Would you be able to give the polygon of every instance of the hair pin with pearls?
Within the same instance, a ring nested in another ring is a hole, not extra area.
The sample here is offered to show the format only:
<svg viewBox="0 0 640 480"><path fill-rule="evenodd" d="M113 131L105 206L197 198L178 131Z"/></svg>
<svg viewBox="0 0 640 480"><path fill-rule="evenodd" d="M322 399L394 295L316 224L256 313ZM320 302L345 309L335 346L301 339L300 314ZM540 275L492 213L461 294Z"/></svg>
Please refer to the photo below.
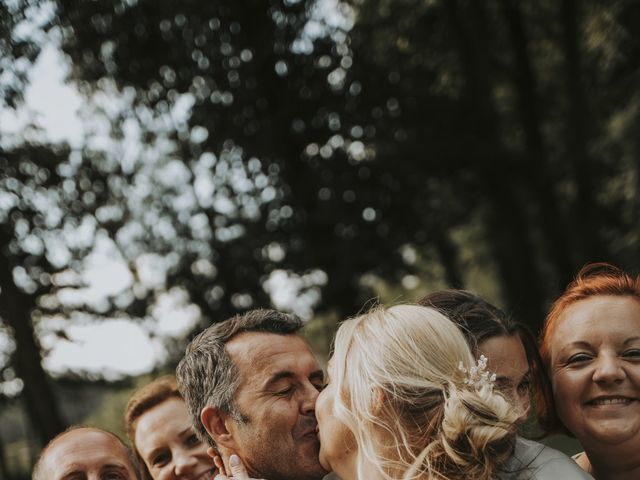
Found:
<svg viewBox="0 0 640 480"><path fill-rule="evenodd" d="M485 387L493 388L496 378L496 374L487 371L487 358L483 355L481 355L476 364L467 370L462 361L459 362L458 369L464 376L464 384L470 387L474 387L477 389L481 389Z"/></svg>

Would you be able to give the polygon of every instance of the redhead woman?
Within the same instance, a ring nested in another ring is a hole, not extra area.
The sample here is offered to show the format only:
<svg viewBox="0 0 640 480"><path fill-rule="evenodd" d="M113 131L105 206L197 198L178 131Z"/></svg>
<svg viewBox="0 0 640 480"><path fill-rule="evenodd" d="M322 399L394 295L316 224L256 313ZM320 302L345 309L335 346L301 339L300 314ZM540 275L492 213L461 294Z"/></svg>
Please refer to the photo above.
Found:
<svg viewBox="0 0 640 480"><path fill-rule="evenodd" d="M542 402L542 418L550 430L560 430L564 427L580 441L585 451L575 458L579 465L598 480L625 480L640 479L640 277L634 277L609 264L592 264L584 267L562 295L554 303L547 317L542 337L541 354L550 374L555 402L555 414L551 404Z"/></svg>
<svg viewBox="0 0 640 480"><path fill-rule="evenodd" d="M531 409L530 397L532 392L539 392L541 398L552 402L550 386L538 350L535 339L526 326L509 317L506 313L472 292L461 290L443 290L428 294L420 300L420 304L435 308L446 316L460 328L476 357L483 355L487 357L487 369L496 374L495 390L503 395L513 406L518 416L517 425L521 425L526 421ZM514 451L508 462L499 468L499 478L504 479L521 478L554 480L558 478L568 479L575 478L590 478L580 471L572 460L562 453L538 443L517 437Z"/></svg>
<svg viewBox="0 0 640 480"><path fill-rule="evenodd" d="M171 376L157 379L134 393L127 406L125 414L125 427L130 441L142 467L141 476L143 480L212 480L217 472L212 459L207 453L208 446L199 440L191 424L185 403L178 390L175 379Z"/></svg>

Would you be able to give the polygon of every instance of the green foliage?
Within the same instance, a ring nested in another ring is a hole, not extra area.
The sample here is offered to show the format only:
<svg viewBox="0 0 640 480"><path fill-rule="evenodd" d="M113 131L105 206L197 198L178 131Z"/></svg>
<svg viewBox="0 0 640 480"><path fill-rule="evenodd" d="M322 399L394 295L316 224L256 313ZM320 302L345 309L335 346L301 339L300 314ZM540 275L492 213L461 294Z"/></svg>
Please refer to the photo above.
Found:
<svg viewBox="0 0 640 480"><path fill-rule="evenodd" d="M123 440L127 441L127 438L124 426L124 413L128 402L133 393L140 388L146 385L159 376L173 372L165 371L167 372L156 372L135 378L131 385L123 388L113 389L103 394L99 406L78 423L94 426L108 430L120 436Z"/></svg>
<svg viewBox="0 0 640 480"><path fill-rule="evenodd" d="M333 339L339 325L340 318L334 313L327 313L329 314L317 315L308 322L303 329L302 334L311 347L320 364L325 367L330 356Z"/></svg>
<svg viewBox="0 0 640 480"><path fill-rule="evenodd" d="M124 429L124 413L128 400L136 389L141 386L150 381L149 377L144 377L144 381L140 382L136 382L136 386L104 395L101 406L84 419L82 423L88 425L106 429L117 434L121 438L126 440L126 433Z"/></svg>
<svg viewBox="0 0 640 480"><path fill-rule="evenodd" d="M476 289L537 329L549 304L584 262L607 260L633 270L639 263L640 174L638 170L638 97L633 93L638 70L640 8L636 2L468 0L370 0L339 3L323 10L312 0L233 1L107 0L83 2L51 1L52 16L41 27L56 33L71 64L72 78L87 97L91 117L105 121L111 142L104 147L91 135L77 152L31 141L3 147L0 210L2 290L21 292L24 323L60 313L64 319L80 310L95 316L144 318L161 294L172 288L184 293L203 315L200 326L273 301L264 286L277 272L285 272L297 281L299 294L320 317L309 325L309 334L321 353L338 320L357 313L377 293L386 301L417 298L424 290L452 286ZM57 297L56 272L82 270L82 262L98 238L110 238L135 276L132 289L99 305L65 306ZM40 49L36 40L17 39L12 35L33 4L19 1L2 14L0 51L17 73L0 91L7 105L18 103L27 67ZM152 285L143 281L138 261L147 254L164 270ZM116 399L95 421L112 423L120 406ZM54 239L66 245L65 262L51 262ZM73 232L86 223L92 227L86 243L74 244ZM132 153L124 147L133 130L141 148ZM40 194L49 195L54 208L35 201ZM27 397L35 378L24 378ZM34 333L25 330L17 348Z"/></svg>

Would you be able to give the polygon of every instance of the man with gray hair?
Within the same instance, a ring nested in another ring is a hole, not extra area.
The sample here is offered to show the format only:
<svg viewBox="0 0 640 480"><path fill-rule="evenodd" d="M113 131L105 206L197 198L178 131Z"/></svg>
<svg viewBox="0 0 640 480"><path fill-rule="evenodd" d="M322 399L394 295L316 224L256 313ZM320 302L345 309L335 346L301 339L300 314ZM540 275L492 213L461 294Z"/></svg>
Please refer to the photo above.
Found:
<svg viewBox="0 0 640 480"><path fill-rule="evenodd" d="M105 430L91 427L75 426L58 435L48 443L41 453L32 473L32 480L61 480L65 479L102 480L106 479L123 480L137 480L137 462L131 450L114 434Z"/></svg>
<svg viewBox="0 0 640 480"><path fill-rule="evenodd" d="M184 397L198 435L220 453L227 472L231 472L229 460L233 453L242 461L251 477L273 480L318 480L327 474L318 461L319 443L316 430L315 401L324 383L323 374L307 344L298 334L303 324L297 316L271 310L254 310L208 327L190 343L176 373L180 391Z"/></svg>

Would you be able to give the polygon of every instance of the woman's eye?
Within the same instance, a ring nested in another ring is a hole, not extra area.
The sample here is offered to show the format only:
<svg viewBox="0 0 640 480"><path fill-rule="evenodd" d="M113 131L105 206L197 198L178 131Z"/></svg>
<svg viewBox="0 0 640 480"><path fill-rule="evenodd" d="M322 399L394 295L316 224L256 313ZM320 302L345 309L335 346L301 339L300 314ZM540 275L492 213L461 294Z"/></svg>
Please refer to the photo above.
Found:
<svg viewBox="0 0 640 480"><path fill-rule="evenodd" d="M632 349L624 352L623 355L624 357L636 359L640 359L640 349Z"/></svg>
<svg viewBox="0 0 640 480"><path fill-rule="evenodd" d="M530 381L523 381L517 386L517 390L520 395L528 394L530 390L531 386L531 385Z"/></svg>
<svg viewBox="0 0 640 480"><path fill-rule="evenodd" d="M199 439L195 433L194 433L187 438L185 443L186 443L187 446L195 446L200 444L201 443Z"/></svg>
<svg viewBox="0 0 640 480"><path fill-rule="evenodd" d="M106 472L101 476L101 480L125 480L125 476L120 472L116 471L112 471L110 472Z"/></svg>
<svg viewBox="0 0 640 480"><path fill-rule="evenodd" d="M591 356L585 353L580 353L573 355L568 359L566 363L569 364L574 364L584 362L591 360Z"/></svg>
<svg viewBox="0 0 640 480"><path fill-rule="evenodd" d="M163 453L153 457L152 461L152 465L155 466L161 466L165 464L169 461L169 454L167 453Z"/></svg>

